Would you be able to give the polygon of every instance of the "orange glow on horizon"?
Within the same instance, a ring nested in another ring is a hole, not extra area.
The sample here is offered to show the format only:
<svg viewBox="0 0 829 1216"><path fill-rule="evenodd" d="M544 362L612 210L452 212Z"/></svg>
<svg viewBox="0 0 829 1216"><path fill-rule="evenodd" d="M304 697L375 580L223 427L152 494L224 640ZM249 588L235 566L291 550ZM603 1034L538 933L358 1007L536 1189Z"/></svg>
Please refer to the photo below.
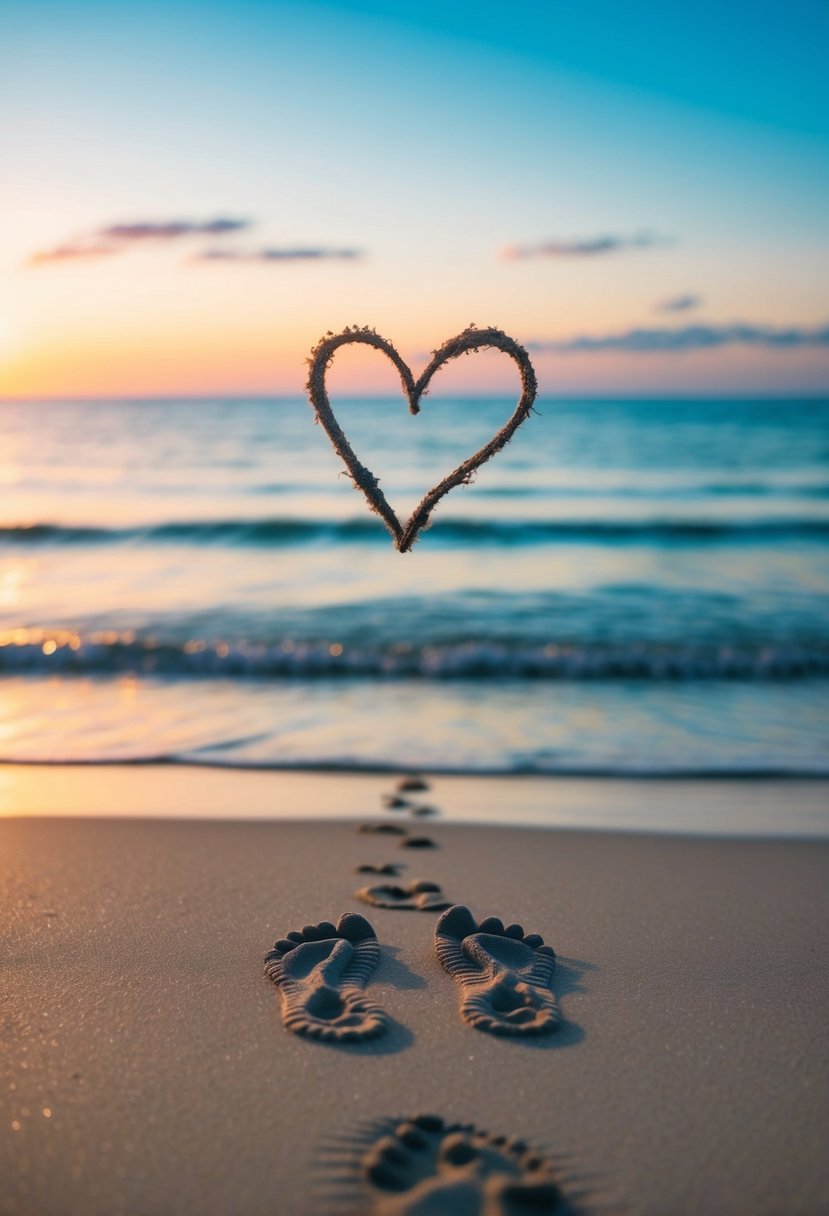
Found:
<svg viewBox="0 0 829 1216"><path fill-rule="evenodd" d="M26 349L0 364L0 399L188 397L304 395L308 347L272 343L272 350L251 348L231 351L215 342L179 341L160 344L67 345ZM769 351L752 349L727 348L685 355L586 354L561 356L533 354L541 395L623 396L641 392L669 397L698 393L753 394L821 393L829 381L829 358L824 350ZM442 369L433 381L432 395L511 394L518 384L515 369L504 355L483 353ZM378 354L373 360L341 351L328 376L331 394L389 396L401 391L396 371ZM403 349L402 353L416 374L428 360L428 351Z"/></svg>
<svg viewBox="0 0 829 1216"><path fill-rule="evenodd" d="M162 265L142 265L138 267L62 268L18 274L13 309L6 307L0 332L0 398L291 395L303 393L309 352L322 333L352 324L370 324L395 344L415 372L425 365L432 350L471 322L496 325L523 342L623 332L632 326L672 325L647 310L657 283L597 278L571 293L573 268L566 268L552 281L533 265L517 270L503 262L488 268L471 318L466 290L454 295L441 289L440 275L426 276L414 292L388 280L380 268L296 268L276 278L242 266L229 275ZM625 395L640 392L671 396L693 393L820 392L829 382L829 348L810 347L774 350L757 346L728 346L682 353L640 354L612 351L558 355L533 353L541 394ZM435 394L511 394L518 381L510 359L483 352L443 368L433 383ZM400 391L396 373L380 353L348 349L339 351L331 371L331 389L338 393L384 395ZM799 324L813 324L811 309L802 313ZM765 319L774 324L776 313L770 306Z"/></svg>

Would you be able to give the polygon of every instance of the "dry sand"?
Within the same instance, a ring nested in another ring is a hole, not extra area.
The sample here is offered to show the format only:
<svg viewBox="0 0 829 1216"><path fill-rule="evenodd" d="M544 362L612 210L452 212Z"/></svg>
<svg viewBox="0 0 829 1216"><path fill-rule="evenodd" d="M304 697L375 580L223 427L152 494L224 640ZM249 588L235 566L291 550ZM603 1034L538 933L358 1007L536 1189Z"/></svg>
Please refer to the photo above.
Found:
<svg viewBox="0 0 829 1216"><path fill-rule="evenodd" d="M805 841L717 840L419 822L409 830L435 839L438 849L402 849L396 836L357 832L355 822L248 822L22 818L0 821L2 1044L0 1083L0 1212L28 1216L310 1216L339 1196L360 1212L377 1210L368 1186L334 1180L326 1153L336 1146L348 1170L368 1147L366 1122L427 1112L524 1139L547 1155L584 1211L648 1214L818 1215L829 1210L826 1002L829 844ZM434 913L369 907L353 894L372 880L355 867L405 862L401 880L428 879L480 917L493 914L543 934L560 956L553 983L565 1021L555 1033L532 1040L494 1038L459 1019L457 983L440 967L433 950ZM392 1020L388 1034L362 1045L338 1046L302 1038L282 1028L278 990L263 974L263 955L286 931L346 912L364 913L377 930L381 959L365 990Z"/></svg>

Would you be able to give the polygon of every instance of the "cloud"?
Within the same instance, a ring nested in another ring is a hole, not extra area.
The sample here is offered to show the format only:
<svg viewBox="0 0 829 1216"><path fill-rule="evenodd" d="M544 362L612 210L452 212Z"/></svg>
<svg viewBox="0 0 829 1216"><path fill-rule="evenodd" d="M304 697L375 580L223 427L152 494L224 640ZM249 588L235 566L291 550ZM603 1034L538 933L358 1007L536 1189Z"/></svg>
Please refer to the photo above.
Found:
<svg viewBox="0 0 829 1216"><path fill-rule="evenodd" d="M209 249L195 255L192 260L199 262L233 262L256 263L291 262L331 260L353 260L364 256L360 250L352 249L334 249L322 247L289 247L287 248L266 248L250 251L243 251L228 249Z"/></svg>
<svg viewBox="0 0 829 1216"><path fill-rule="evenodd" d="M671 313L676 313L689 311L698 308L703 302L702 297L689 293L667 299L655 305L655 311Z"/></svg>
<svg viewBox="0 0 829 1216"><path fill-rule="evenodd" d="M616 334L591 336L585 335L569 339L527 343L528 349L538 353L553 353L557 354L615 352L644 353L680 353L717 348L734 345L745 345L770 349L789 349L805 347L829 347L829 324L815 328L762 326L743 323L735 323L728 325L697 325L673 329L661 328L635 328Z"/></svg>
<svg viewBox="0 0 829 1216"><path fill-rule="evenodd" d="M111 240L118 244L154 240L169 241L191 236L219 236L246 230L252 226L252 220L227 217L220 217L205 221L179 220L156 222L143 221L108 225L97 230L94 237L106 240Z"/></svg>
<svg viewBox="0 0 829 1216"><path fill-rule="evenodd" d="M28 258L26 264L30 266L38 266L53 263L73 261L94 260L101 257L110 256L121 251L117 247L110 245L74 245L68 244L35 253Z"/></svg>
<svg viewBox="0 0 829 1216"><path fill-rule="evenodd" d="M137 244L152 242L169 243L185 238L210 236L219 237L245 230L252 226L252 221L248 219L221 216L204 221L193 220L137 221L102 226L90 234L62 244L53 248L35 252L27 261L28 266L39 266L61 262L90 260L122 253Z"/></svg>
<svg viewBox="0 0 829 1216"><path fill-rule="evenodd" d="M668 239L645 231L628 237L607 234L589 238L565 240L553 240L535 245L523 246L508 246L502 253L502 257L508 260L535 259L591 258L629 250L644 249L669 245L673 243Z"/></svg>

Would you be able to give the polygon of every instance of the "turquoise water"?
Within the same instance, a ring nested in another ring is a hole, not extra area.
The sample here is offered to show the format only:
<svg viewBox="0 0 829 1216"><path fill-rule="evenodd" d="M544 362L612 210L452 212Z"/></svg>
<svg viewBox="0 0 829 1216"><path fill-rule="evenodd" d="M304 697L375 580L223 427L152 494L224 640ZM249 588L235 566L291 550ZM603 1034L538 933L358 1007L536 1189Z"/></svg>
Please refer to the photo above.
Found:
<svg viewBox="0 0 829 1216"><path fill-rule="evenodd" d="M443 502L413 553L401 556L349 483L305 400L1 403L0 414L0 760L150 760L263 766L421 766L448 770L619 773L827 773L829 758L829 401L545 401L499 457ZM403 516L429 486L489 437L511 411L510 401L428 399L414 420L399 401L346 401L337 409L354 446Z"/></svg>

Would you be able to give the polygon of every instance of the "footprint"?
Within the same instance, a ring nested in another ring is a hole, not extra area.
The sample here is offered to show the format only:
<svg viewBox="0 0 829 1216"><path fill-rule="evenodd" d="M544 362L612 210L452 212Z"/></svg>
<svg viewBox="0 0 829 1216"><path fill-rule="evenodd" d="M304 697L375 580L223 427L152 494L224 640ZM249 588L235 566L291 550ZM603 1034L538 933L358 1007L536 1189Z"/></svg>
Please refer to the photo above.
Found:
<svg viewBox="0 0 829 1216"><path fill-rule="evenodd" d="M510 924L505 928L497 917L488 917L478 926L468 908L456 905L441 916L435 929L435 949L442 967L457 980L461 990L460 1015L470 1026L499 1035L534 1035L554 1031L561 1020L556 1000L550 986L555 965L555 953L538 934L525 934L520 925Z"/></svg>
<svg viewBox="0 0 829 1216"><path fill-rule="evenodd" d="M416 774L410 774L401 778L398 782L396 787L398 791L403 793L410 792L423 792L430 788L428 781Z"/></svg>
<svg viewBox="0 0 829 1216"><path fill-rule="evenodd" d="M360 865L355 870L356 873L363 873L395 877L399 875L402 869L405 868L402 863L389 863L378 865L369 863Z"/></svg>
<svg viewBox="0 0 829 1216"><path fill-rule="evenodd" d="M436 842L426 837L411 837L400 842L400 847L411 848L438 848Z"/></svg>
<svg viewBox="0 0 829 1216"><path fill-rule="evenodd" d="M399 795L395 794L383 794L381 800L384 807L389 810L407 810L411 808L412 804L410 800Z"/></svg>
<svg viewBox="0 0 829 1216"><path fill-rule="evenodd" d="M380 1216L440 1216L521 1216L526 1213L564 1213L566 1205L551 1163L518 1139L493 1136L470 1125L452 1124L435 1115L421 1115L397 1124L377 1139L361 1159L363 1184L375 1202L370 1210Z"/></svg>
<svg viewBox="0 0 829 1216"><path fill-rule="evenodd" d="M378 907L431 911L439 911L451 907L451 901L447 900L438 884L426 881L418 880L410 883L406 886L390 885L360 888L355 894L357 898Z"/></svg>
<svg viewBox="0 0 829 1216"><path fill-rule="evenodd" d="M397 824L389 823L383 823L375 824L361 824L357 830L361 833L374 834L384 834L391 835L406 836L407 832L405 828Z"/></svg>
<svg viewBox="0 0 829 1216"><path fill-rule="evenodd" d="M419 817L434 816L439 813L436 807L429 805L418 805L411 808L410 814Z"/></svg>
<svg viewBox="0 0 829 1216"><path fill-rule="evenodd" d="M282 1017L285 1027L295 1033L329 1041L358 1042L381 1035L388 1029L388 1017L379 1005L364 998L362 990L379 960L379 946L373 928L363 916L345 912L335 927L331 922L309 925L278 940L265 959L265 972L279 988L282 1001Z"/></svg>

